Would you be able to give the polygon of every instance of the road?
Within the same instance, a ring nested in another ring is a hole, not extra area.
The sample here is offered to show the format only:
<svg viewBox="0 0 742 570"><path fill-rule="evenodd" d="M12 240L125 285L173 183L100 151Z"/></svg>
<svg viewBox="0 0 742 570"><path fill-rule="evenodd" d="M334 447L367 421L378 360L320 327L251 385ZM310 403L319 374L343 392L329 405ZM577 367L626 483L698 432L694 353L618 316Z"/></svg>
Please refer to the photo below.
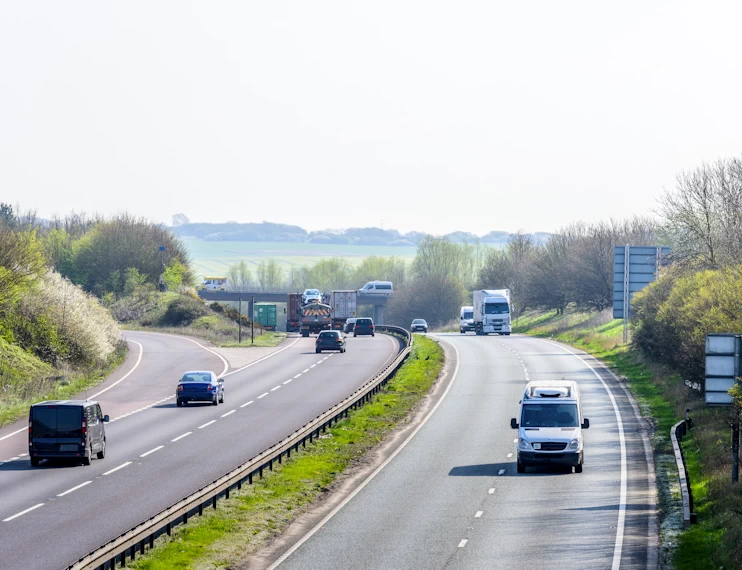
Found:
<svg viewBox="0 0 742 570"><path fill-rule="evenodd" d="M90 466L53 464L32 468L28 460L25 422L0 430L0 565L4 570L36 568L62 568L116 536L214 480L291 433L353 392L397 354L399 342L387 336L348 338L347 352L315 354L313 338L288 339L278 352L245 368L230 370L226 359L195 341L167 335L126 332L131 351L125 364L107 381L87 396L98 401L112 420L106 427L108 445L106 459L93 461ZM179 375L190 369L212 369L225 379L225 401L224 405L193 404L177 409L173 396Z"/></svg>
<svg viewBox="0 0 742 570"><path fill-rule="evenodd" d="M458 358L458 367L443 399L412 438L400 447L385 466L298 541L269 567L285 570L360 568L365 569L521 569L588 568L592 569L651 568L656 561L656 510L653 474L648 469L645 443L636 411L618 382L593 360L555 342L519 336L499 337L439 335L450 358ZM515 460L517 431L510 429L509 419L518 415L520 398L527 380L574 378L580 385L585 417L590 418L591 428L585 431L584 473L530 467L525 474L517 474Z"/></svg>

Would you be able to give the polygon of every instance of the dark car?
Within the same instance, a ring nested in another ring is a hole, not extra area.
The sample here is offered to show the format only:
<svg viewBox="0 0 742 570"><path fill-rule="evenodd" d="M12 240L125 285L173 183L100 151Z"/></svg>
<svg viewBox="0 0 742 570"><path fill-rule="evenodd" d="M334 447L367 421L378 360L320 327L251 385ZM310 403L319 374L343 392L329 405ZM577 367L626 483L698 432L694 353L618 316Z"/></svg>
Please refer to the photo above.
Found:
<svg viewBox="0 0 742 570"><path fill-rule="evenodd" d="M324 350L337 350L342 353L344 353L346 349L346 342L344 336L339 331L333 330L331 331L321 331L318 336L315 343L315 349L316 353L320 353Z"/></svg>
<svg viewBox="0 0 742 570"><path fill-rule="evenodd" d="M357 318L353 331L354 337L360 335L369 335L374 336L374 326L372 318Z"/></svg>
<svg viewBox="0 0 742 570"><path fill-rule="evenodd" d="M411 324L411 329L410 327L411 332L423 332L428 333L428 326L427 322L423 319L414 319Z"/></svg>
<svg viewBox="0 0 742 570"><path fill-rule="evenodd" d="M355 324L357 319L353 317L346 319L346 321L343 329L345 333L348 333L353 332Z"/></svg>
<svg viewBox="0 0 742 570"><path fill-rule="evenodd" d="M218 405L218 403L224 403L224 379L218 379L215 373L211 371L190 371L185 373L179 382L176 391L176 405L180 407L189 402L210 402L214 405Z"/></svg>
<svg viewBox="0 0 742 570"><path fill-rule="evenodd" d="M29 458L32 466L38 466L42 459L78 458L84 465L90 465L94 453L98 459L104 459L106 451L106 439L104 423L109 421L109 415L103 415L99 404L95 401L77 400L57 400L38 403L31 406L29 416Z"/></svg>

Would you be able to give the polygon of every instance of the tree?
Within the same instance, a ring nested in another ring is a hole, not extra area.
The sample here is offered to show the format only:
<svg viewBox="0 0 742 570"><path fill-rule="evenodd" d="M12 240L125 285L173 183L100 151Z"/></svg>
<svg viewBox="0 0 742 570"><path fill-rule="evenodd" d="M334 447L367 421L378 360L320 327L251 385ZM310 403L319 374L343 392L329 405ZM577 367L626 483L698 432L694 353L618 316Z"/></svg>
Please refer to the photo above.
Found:
<svg viewBox="0 0 742 570"><path fill-rule="evenodd" d="M359 288L371 281L391 281L397 289L404 287L406 279L407 269L407 264L401 259L394 257L390 257L370 256L363 259L360 265L356 267L353 272L352 283L352 288Z"/></svg>
<svg viewBox="0 0 742 570"><path fill-rule="evenodd" d="M44 271L44 258L41 247L37 239L35 231L15 231L9 226L4 223L0 223L0 314L20 297Z"/></svg>
<svg viewBox="0 0 742 570"><path fill-rule="evenodd" d="M230 266L227 271L227 277L230 288L235 291L242 292L250 291L252 284L252 275L248 265L243 259L241 261Z"/></svg>
<svg viewBox="0 0 742 570"><path fill-rule="evenodd" d="M172 226L176 226L175 227L190 223L189 222L189 218L183 213L179 213L172 216Z"/></svg>
<svg viewBox="0 0 742 570"><path fill-rule="evenodd" d="M403 289L395 291L386 308L386 315L387 321L398 326L409 327L412 320L416 318L424 318L431 328L442 327L458 317L460 309L467 298L467 293L460 281L456 277L435 275L429 275L422 277L417 277Z"/></svg>
<svg viewBox="0 0 742 570"><path fill-rule="evenodd" d="M271 259L262 261L261 261L256 270L258 282L261 290L263 291L279 289L284 286L285 280L285 276L283 270L279 265L277 261Z"/></svg>
<svg viewBox="0 0 742 570"><path fill-rule="evenodd" d="M435 277L444 278L453 277L460 280L468 274L471 263L471 253L466 246L453 243L446 239L432 236L427 236L419 242L415 258L412 264L412 274L417 277Z"/></svg>

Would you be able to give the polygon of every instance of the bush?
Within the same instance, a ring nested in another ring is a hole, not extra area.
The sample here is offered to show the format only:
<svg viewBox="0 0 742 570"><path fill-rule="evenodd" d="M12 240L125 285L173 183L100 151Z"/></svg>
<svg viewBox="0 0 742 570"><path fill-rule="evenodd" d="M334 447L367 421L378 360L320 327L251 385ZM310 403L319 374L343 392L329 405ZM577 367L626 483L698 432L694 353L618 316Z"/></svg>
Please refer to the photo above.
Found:
<svg viewBox="0 0 742 570"><path fill-rule="evenodd" d="M194 299L188 296L180 296L169 303L162 320L162 324L170 326L188 326L199 318L207 315L208 311L202 301Z"/></svg>

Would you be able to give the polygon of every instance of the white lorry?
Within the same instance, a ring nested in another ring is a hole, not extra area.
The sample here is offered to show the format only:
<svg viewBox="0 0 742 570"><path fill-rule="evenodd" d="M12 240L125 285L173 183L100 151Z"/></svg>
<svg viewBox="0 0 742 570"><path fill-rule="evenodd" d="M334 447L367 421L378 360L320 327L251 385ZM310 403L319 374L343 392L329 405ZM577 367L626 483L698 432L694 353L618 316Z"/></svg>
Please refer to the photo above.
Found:
<svg viewBox="0 0 742 570"><path fill-rule="evenodd" d="M474 329L477 335L486 335L492 333L496 333L502 335L511 335L511 312L510 293L509 289L500 289L498 290L475 290L473 293L473 313Z"/></svg>

